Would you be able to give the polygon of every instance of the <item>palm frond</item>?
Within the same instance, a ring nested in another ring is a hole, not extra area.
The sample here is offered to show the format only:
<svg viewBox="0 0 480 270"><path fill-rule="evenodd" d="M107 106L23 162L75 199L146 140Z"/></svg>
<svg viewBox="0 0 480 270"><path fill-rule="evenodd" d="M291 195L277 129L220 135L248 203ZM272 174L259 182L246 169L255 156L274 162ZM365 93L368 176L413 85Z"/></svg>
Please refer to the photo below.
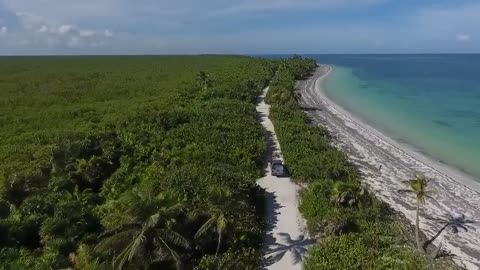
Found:
<svg viewBox="0 0 480 270"><path fill-rule="evenodd" d="M417 195L417 199L420 204L424 205L425 203L425 197L420 195Z"/></svg>
<svg viewBox="0 0 480 270"><path fill-rule="evenodd" d="M195 235L195 238L198 238L205 234L209 229L211 229L216 220L216 218L217 217L213 216L205 222L197 231Z"/></svg>
<svg viewBox="0 0 480 270"><path fill-rule="evenodd" d="M291 237L289 233L278 233L279 236L282 241L287 243L289 245L295 241L291 238Z"/></svg>
<svg viewBox="0 0 480 270"><path fill-rule="evenodd" d="M199 208L198 209L194 209L188 212L187 217L192 220L194 220L198 218L203 216L207 216L208 214L208 213L205 209Z"/></svg>
<svg viewBox="0 0 480 270"><path fill-rule="evenodd" d="M210 195L212 201L216 203L221 205L232 196L232 192L231 191L228 187L220 185L214 185L216 186L211 186L209 189L209 197Z"/></svg>
<svg viewBox="0 0 480 270"><path fill-rule="evenodd" d="M460 228L466 232L468 232L468 228L465 226L458 224L455 225L459 228Z"/></svg>
<svg viewBox="0 0 480 270"><path fill-rule="evenodd" d="M217 219L217 231L220 235L226 227L227 224L225 215L224 214L220 214Z"/></svg>
<svg viewBox="0 0 480 270"><path fill-rule="evenodd" d="M100 252L107 252L113 250L117 250L122 249L130 242L135 231L131 230L127 230L125 231L116 233L104 239L94 247L94 250Z"/></svg>
<svg viewBox="0 0 480 270"><path fill-rule="evenodd" d="M132 215L128 213L122 211L118 211L120 212L111 213L106 217L105 221L106 221L104 225L108 228L114 227L116 228L123 225L127 226L130 224L139 224L138 219L138 213L135 213L135 215Z"/></svg>
<svg viewBox="0 0 480 270"><path fill-rule="evenodd" d="M118 267L117 269L121 270L126 262L131 261L138 251L138 250L141 245L145 240L145 230L142 230L128 246L120 253L114 261L113 264L116 265L118 260L119 262Z"/></svg>
<svg viewBox="0 0 480 270"><path fill-rule="evenodd" d="M476 231L476 228L472 226L468 225L464 225L465 227L472 231Z"/></svg>
<svg viewBox="0 0 480 270"><path fill-rule="evenodd" d="M267 259L270 262L275 263L283 259L284 255L287 253L288 249L282 249L279 251L277 251L270 253Z"/></svg>
<svg viewBox="0 0 480 270"><path fill-rule="evenodd" d="M164 239L164 242L172 243L173 245L180 246L185 248L189 248L190 244L188 240L178 233L174 231L166 229L158 229L157 232L158 237Z"/></svg>
<svg viewBox="0 0 480 270"><path fill-rule="evenodd" d="M183 208L182 200L183 200L182 196L177 193L173 192L163 192L159 194L158 194L156 198L155 199L156 203L160 206L159 210L164 213L166 214L173 213L177 212Z"/></svg>
<svg viewBox="0 0 480 270"><path fill-rule="evenodd" d="M302 262L302 255L299 251L294 248L295 249L291 249L290 251L293 262L294 266L295 265Z"/></svg>
<svg viewBox="0 0 480 270"><path fill-rule="evenodd" d="M129 230L142 228L141 224L137 223L129 223L131 224L127 224L121 225L113 229L106 231L99 235L100 240L101 239L106 238L124 231L128 231Z"/></svg>
<svg viewBox="0 0 480 270"><path fill-rule="evenodd" d="M182 264L180 258L180 257L168 244L162 237L156 237L156 238L162 245L163 246L168 249L169 252L176 265L176 269L178 270L182 268Z"/></svg>
<svg viewBox="0 0 480 270"><path fill-rule="evenodd" d="M158 213L156 214L155 214L151 216L150 217L146 222L146 224L144 224L148 227L152 227L151 228L156 226L159 222L160 218L160 214Z"/></svg>

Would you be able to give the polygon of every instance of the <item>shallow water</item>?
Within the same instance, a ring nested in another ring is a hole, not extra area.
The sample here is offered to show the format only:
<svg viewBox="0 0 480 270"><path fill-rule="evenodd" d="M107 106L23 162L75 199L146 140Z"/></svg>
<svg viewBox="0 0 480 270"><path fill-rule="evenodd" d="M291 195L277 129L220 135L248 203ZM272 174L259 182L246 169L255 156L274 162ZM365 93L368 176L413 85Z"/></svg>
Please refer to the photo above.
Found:
<svg viewBox="0 0 480 270"><path fill-rule="evenodd" d="M326 94L336 102L398 141L409 144L430 156L470 174L480 181L480 55L320 55L310 56L322 63L334 65L335 69L325 82Z"/></svg>

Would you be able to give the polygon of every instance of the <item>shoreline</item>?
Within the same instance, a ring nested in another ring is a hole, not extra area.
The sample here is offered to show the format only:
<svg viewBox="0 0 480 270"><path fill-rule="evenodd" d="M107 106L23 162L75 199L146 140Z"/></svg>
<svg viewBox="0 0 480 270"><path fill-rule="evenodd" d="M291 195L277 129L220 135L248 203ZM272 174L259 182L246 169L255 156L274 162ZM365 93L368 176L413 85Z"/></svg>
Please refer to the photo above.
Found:
<svg viewBox="0 0 480 270"><path fill-rule="evenodd" d="M422 149L406 142L402 142L395 139L393 135L383 131L377 127L368 120L356 115L347 108L338 104L326 91L326 89L323 83L334 69L333 67L327 65L330 69L327 74L325 74L320 83L319 88L323 98L333 107L345 116L360 124L373 135L374 135L387 142L398 149L398 151L402 151L407 155L433 170L434 170L453 181L475 191L480 197L480 182L476 181L474 176L463 170L434 157Z"/></svg>
<svg viewBox="0 0 480 270"><path fill-rule="evenodd" d="M324 126L334 138L335 144L346 152L353 163L357 165L363 175L362 180L377 197L388 204L397 211L401 212L414 224L414 198L401 195L397 191L405 187L402 181L410 179L416 174L421 174L435 180L430 187L436 191L434 195L437 201L428 201L423 210L420 228L430 238L441 226L423 217L438 217L444 214L465 214L467 218L472 219L480 216L480 184L464 173L434 159L418 151L414 147L396 141L337 104L325 93L323 82L333 69L329 66L322 65L318 67L313 77L302 83L302 105L312 108L305 112L314 123ZM474 223L475 231L462 232L456 235L445 232L434 244L440 244L441 239L445 239L444 249L457 256L452 258L457 264L468 269L480 269L480 227L478 223Z"/></svg>

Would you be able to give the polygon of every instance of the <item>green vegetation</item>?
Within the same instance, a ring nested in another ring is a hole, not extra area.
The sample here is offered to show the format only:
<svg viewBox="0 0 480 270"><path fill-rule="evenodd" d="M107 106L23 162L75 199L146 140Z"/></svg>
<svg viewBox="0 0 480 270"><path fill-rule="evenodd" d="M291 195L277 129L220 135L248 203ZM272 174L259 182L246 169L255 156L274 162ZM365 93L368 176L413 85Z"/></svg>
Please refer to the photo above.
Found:
<svg viewBox="0 0 480 270"><path fill-rule="evenodd" d="M256 269L263 225L260 203L261 194L254 180L260 176L265 148L261 126L256 121L254 99L273 76L276 64L271 61L241 57L204 56L200 57L76 57L0 58L0 77L0 269L176 269L182 268L210 269L223 264L225 269Z"/></svg>
<svg viewBox="0 0 480 270"><path fill-rule="evenodd" d="M302 196L301 209L312 233L323 237L307 258L306 269L430 269L431 263L427 256L417 253L403 231L408 230L389 210L362 187L357 171L348 161L344 153L331 146L328 136L322 128L309 124L297 102L294 81L308 75L316 62L295 57L289 60L273 61L241 57L212 56L192 57L66 57L0 58L0 270L39 269L184 269L207 270L215 269L248 270L258 269L263 228L263 194L254 181L261 176L265 146L261 125L256 122L255 99L277 71L267 101L272 105L272 115L289 169L295 179L308 184ZM446 227L467 230L469 220L448 217L439 221ZM447 268L442 262L434 261L435 269Z"/></svg>
<svg viewBox="0 0 480 270"><path fill-rule="evenodd" d="M271 86L267 100L272 106L272 117L282 148L285 159L292 177L298 181L308 184L303 193L300 209L306 219L310 233L319 237L319 243L310 251L305 264L306 270L325 269L449 269L448 265L441 261L431 262L427 256L416 253L408 232L409 227L404 225L389 209L372 195L367 193L361 184L358 172L349 162L345 154L331 145L329 137L324 129L310 124L298 102L298 95L295 91L295 80L303 78L316 67L315 62L297 57L283 61Z"/></svg>

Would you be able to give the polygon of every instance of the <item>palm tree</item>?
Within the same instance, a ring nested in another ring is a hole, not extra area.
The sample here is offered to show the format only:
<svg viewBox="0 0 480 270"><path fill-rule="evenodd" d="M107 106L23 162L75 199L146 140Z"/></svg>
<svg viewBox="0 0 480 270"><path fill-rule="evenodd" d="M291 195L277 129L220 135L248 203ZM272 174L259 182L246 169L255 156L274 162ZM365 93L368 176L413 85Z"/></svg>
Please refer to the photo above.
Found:
<svg viewBox="0 0 480 270"><path fill-rule="evenodd" d="M208 75L208 74L203 71L200 71L197 75L196 81L197 85L198 86L203 90L207 90L208 88L212 86L212 82Z"/></svg>
<svg viewBox="0 0 480 270"><path fill-rule="evenodd" d="M417 199L416 214L415 235L416 239L417 249L421 252L425 252L422 246L420 238L419 223L419 213L421 205L425 205L425 199L428 198L433 199L432 195L432 191L428 190L428 185L430 180L428 180L423 176L416 176L416 178L408 181L403 181L411 188L409 189L399 190L399 192L415 194Z"/></svg>
<svg viewBox="0 0 480 270"><path fill-rule="evenodd" d="M204 235L208 232L214 230L218 237L217 241L217 245L215 255L218 255L221 246L223 233L226 229L228 223L226 214L228 210L228 201L231 200L232 193L227 187L221 186L213 186L209 188L208 194L208 202L203 208L193 211L192 216L194 217L207 216L208 218L198 230L195 235L197 239Z"/></svg>
<svg viewBox="0 0 480 270"><path fill-rule="evenodd" d="M428 246L440 236L445 229L449 228L453 234L457 234L461 230L468 233L468 230L474 230L476 229L469 224L474 224L474 221L467 219L464 214L455 217L449 214L445 214L442 218L428 218L438 222L443 225L441 228L434 236L424 243L423 248L425 251ZM432 253L432 258L436 258L440 248L440 244L437 248L437 250Z"/></svg>
<svg viewBox="0 0 480 270"><path fill-rule="evenodd" d="M351 206L359 202L365 191L363 188L356 183L348 182L335 182L333 185L331 199L338 206L346 205Z"/></svg>
<svg viewBox="0 0 480 270"><path fill-rule="evenodd" d="M102 235L104 239L96 248L102 251L113 250L121 250L119 254L115 257L113 262L114 268L121 270L126 262L130 262L134 261L144 265L172 259L176 264L177 269L181 269L181 264L180 257L173 247L178 247L189 248L189 243L185 238L171 228L175 225L175 218L181 209L179 197L171 193L165 193L155 196L152 191L146 192L141 192L135 191L121 198L116 211L105 218L106 222L106 227L110 229Z"/></svg>

